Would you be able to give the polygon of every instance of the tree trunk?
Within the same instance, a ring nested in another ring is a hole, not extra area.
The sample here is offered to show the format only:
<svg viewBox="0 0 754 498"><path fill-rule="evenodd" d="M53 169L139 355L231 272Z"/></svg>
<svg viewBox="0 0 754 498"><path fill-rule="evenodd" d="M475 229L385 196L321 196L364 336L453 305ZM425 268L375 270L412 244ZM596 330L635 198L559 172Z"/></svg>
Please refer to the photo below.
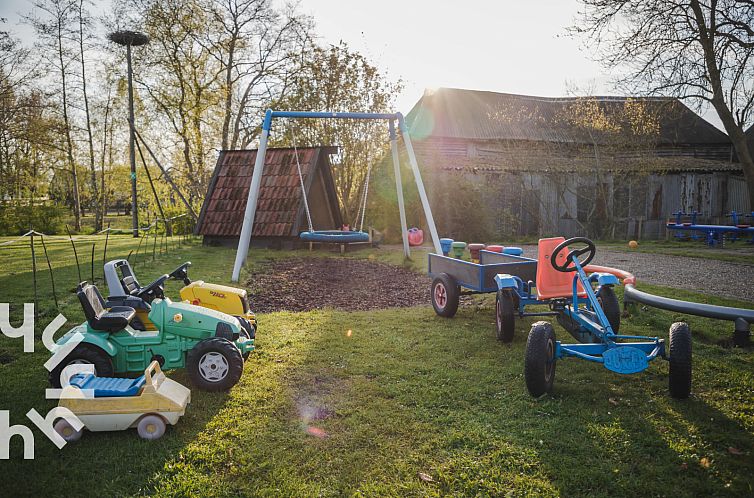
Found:
<svg viewBox="0 0 754 498"><path fill-rule="evenodd" d="M68 113L67 91L66 80L66 71L63 58L62 31L62 26L60 21L58 21L58 52L61 74L62 96L62 107L64 124L66 139L66 146L67 158L72 175L73 189L73 204L75 221L74 226L76 231L81 231L81 210L77 168L73 155L73 145L71 135L71 128Z"/></svg>
<svg viewBox="0 0 754 498"><path fill-rule="evenodd" d="M83 4L83 0L79 0L79 46L81 61L82 87L84 103L86 123L86 128L88 136L90 171L90 177L93 201L92 210L95 214L95 231L102 230L102 219L98 208L99 202L98 188L96 175L94 149L93 138L87 92L84 43Z"/></svg>

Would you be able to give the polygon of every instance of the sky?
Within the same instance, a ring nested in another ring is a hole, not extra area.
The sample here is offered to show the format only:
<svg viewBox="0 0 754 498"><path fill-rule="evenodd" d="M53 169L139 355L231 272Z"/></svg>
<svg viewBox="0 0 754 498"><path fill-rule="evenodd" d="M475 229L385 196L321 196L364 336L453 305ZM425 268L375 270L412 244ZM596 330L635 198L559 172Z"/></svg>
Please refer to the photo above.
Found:
<svg viewBox="0 0 754 498"><path fill-rule="evenodd" d="M577 0L384 0L301 0L300 9L315 19L320 40L325 43L338 43L341 39L366 56L391 77L403 80L405 89L396 98L396 110L407 113L427 88L449 87L553 97L566 95L569 88L600 94L614 94L610 72L591 60L580 39L571 38L566 32L580 9ZM19 12L28 10L32 0L0 0L0 17L8 18L10 27L31 44L31 32L17 24ZM720 128L720 123L714 112L707 111L703 116ZM93 0L103 10L110 0Z"/></svg>

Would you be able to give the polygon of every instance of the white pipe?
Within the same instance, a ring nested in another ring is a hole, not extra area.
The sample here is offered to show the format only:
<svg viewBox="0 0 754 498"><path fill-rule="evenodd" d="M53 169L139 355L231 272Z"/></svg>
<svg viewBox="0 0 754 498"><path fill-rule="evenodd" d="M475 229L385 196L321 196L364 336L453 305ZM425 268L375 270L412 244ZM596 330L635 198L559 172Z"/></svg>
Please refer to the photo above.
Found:
<svg viewBox="0 0 754 498"><path fill-rule="evenodd" d="M240 277L240 271L246 259L251 241L252 232L263 172L269 132L269 130L263 130L261 134L259 148L258 148L244 215L244 219L238 245L232 276L232 282L238 282Z"/></svg>
<svg viewBox="0 0 754 498"><path fill-rule="evenodd" d="M403 116L399 116L399 125L407 151L409 160L414 176L419 193L428 226L431 234L434 247L436 254L442 254L439 238L429 203L411 141Z"/></svg>
<svg viewBox="0 0 754 498"><path fill-rule="evenodd" d="M397 194L403 242L404 256L406 258L410 257L410 249L408 241L408 231L406 218L403 192L398 150L397 138L392 120L390 123L390 143L395 175Z"/></svg>

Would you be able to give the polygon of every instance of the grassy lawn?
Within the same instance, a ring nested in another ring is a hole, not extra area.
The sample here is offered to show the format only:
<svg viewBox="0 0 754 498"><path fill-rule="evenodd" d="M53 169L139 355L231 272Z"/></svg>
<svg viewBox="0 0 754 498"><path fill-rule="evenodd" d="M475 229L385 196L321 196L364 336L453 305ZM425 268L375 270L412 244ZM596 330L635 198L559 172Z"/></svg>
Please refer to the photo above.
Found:
<svg viewBox="0 0 754 498"><path fill-rule="evenodd" d="M437 317L430 306L356 313L329 310L300 313L279 312L261 315L256 351L249 360L240 383L229 393L205 393L194 389L186 416L158 442L143 442L133 431L84 435L81 441L58 450L35 428L36 460L22 461L20 441L11 444L11 461L0 462L0 486L5 496L46 494L115 496L144 494L233 496L250 494L298 496L331 495L476 495L705 496L754 494L754 360L753 352L719 347L718 342L731 336L732 324L689 317L695 335L693 396L687 401L675 401L667 395L667 364L660 359L642 374L622 377L576 359L558 363L554 393L536 401L527 394L523 378L524 347L531 320L519 321L513 344L502 345L494 339L494 296L479 297L450 320ZM56 404L43 398L47 375L42 364L48 357L38 340L35 354L22 354L21 340L0 339L0 409L11 410L11 422L32 425L23 415L32 407L44 414ZM192 277L228 284L235 252L229 249L204 247L190 240L164 254L140 253L135 268L143 283L189 259L193 262ZM0 248L0 302L13 302L15 317L31 294L31 265L27 247ZM63 312L72 324L84 319L73 291L78 277L68 242L49 245ZM635 310L620 330L625 333L667 336L673 313ZM39 288L44 307L38 330L55 316L44 259L39 260ZM642 289L661 294L743 307L747 304L641 284ZM136 241L123 236L110 238L108 260L136 250ZM348 254L401 264L400 251L382 249ZM267 258L291 257L291 252L251 250L254 265ZM96 239L95 276L101 281L103 240ZM417 253L413 266L420 271L426 266L425 258ZM189 386L185 372L173 371L171 377ZM557 338L568 341L567 334L556 325ZM92 242L81 242L88 259ZM177 283L172 283L167 295L177 295ZM91 278L87 261L81 278Z"/></svg>
<svg viewBox="0 0 754 498"><path fill-rule="evenodd" d="M754 264L754 247L745 240L739 240L735 242L726 242L725 246L721 248L717 246L713 247L707 246L703 241L648 240L639 242L639 246L635 249L628 249L627 243L611 241L601 242L597 246L607 249L636 252L652 253L695 258L710 259L740 263Z"/></svg>

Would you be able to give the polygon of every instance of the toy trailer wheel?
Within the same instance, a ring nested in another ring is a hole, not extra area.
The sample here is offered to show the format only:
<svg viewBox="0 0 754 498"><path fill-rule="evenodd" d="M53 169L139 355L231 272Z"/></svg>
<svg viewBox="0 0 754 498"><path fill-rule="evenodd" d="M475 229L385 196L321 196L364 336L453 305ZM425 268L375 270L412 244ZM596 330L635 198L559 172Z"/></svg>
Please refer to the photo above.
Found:
<svg viewBox="0 0 754 498"><path fill-rule="evenodd" d="M608 320L614 333L618 334L620 327L621 317L620 304L612 286L608 285L603 285L600 289L596 296L599 303Z"/></svg>
<svg viewBox="0 0 754 498"><path fill-rule="evenodd" d="M555 357L555 334L552 325L548 322L540 321L533 324L528 337L525 356L525 378L527 389L532 396L539 397L551 391L554 382L556 362Z"/></svg>
<svg viewBox="0 0 754 498"><path fill-rule="evenodd" d="M431 294L432 304L436 313L440 316L448 318L453 317L456 313L459 305L460 289L458 285L452 277L445 273L441 273L432 281Z"/></svg>
<svg viewBox="0 0 754 498"><path fill-rule="evenodd" d="M69 443L77 441L82 438L83 432L83 428L77 431L65 418L61 418L55 422L54 429L65 441Z"/></svg>
<svg viewBox="0 0 754 498"><path fill-rule="evenodd" d="M496 335L497 339L505 343L509 343L513 340L515 329L515 298L511 290L500 290L497 291L496 302Z"/></svg>
<svg viewBox="0 0 754 498"><path fill-rule="evenodd" d="M166 424L164 420L161 416L154 414L147 414L140 418L137 425L137 433L142 439L151 440L156 440L163 436L166 430Z"/></svg>
<svg viewBox="0 0 754 498"><path fill-rule="evenodd" d="M81 343L74 348L63 361L50 372L48 380L51 386L55 388L61 388L60 378L63 371L68 365L77 364L90 364L94 366L96 376L101 377L112 377L114 373L112 362L108 354L99 347L85 343Z"/></svg>
<svg viewBox="0 0 754 498"><path fill-rule="evenodd" d="M226 339L219 337L212 337L203 340L196 344L187 354L187 362L188 372L192 383L202 390L207 391L221 391L230 389L238 382L243 372L244 361L240 351L236 345Z"/></svg>
<svg viewBox="0 0 754 498"><path fill-rule="evenodd" d="M669 386L670 394L673 398L680 399L685 399L689 397L691 389L692 379L692 347L691 332L688 324L681 322L677 322L671 325L669 335Z"/></svg>

